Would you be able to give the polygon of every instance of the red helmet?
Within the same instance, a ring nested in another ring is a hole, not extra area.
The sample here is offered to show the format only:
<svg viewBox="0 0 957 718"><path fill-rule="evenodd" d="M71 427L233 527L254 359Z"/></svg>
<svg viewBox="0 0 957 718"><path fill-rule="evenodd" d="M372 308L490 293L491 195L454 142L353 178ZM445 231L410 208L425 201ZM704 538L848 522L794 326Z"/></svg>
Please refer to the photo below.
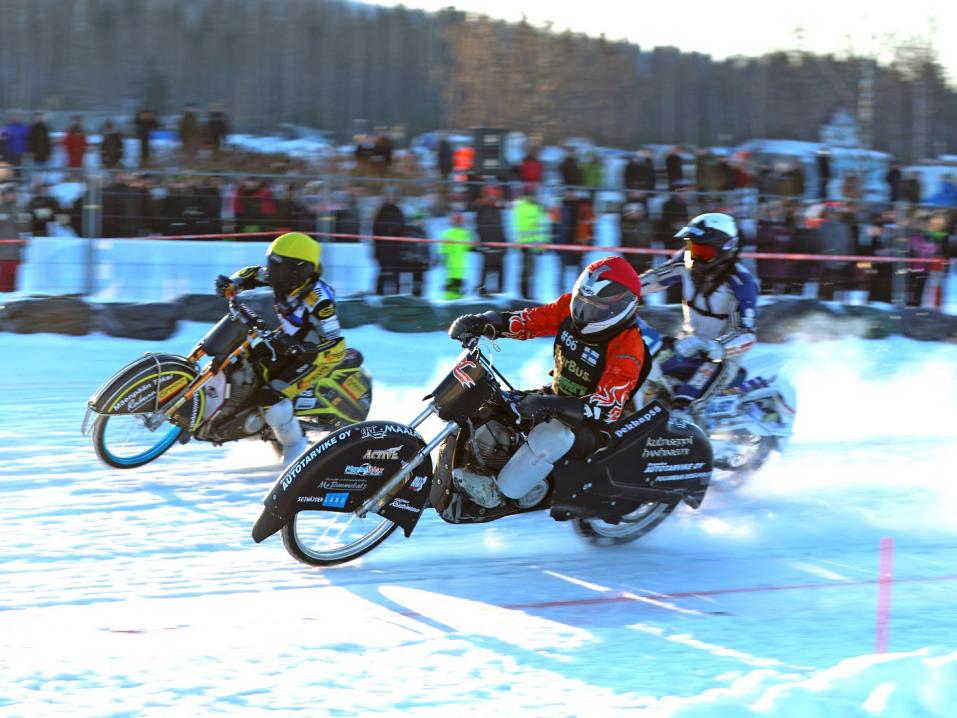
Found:
<svg viewBox="0 0 957 718"><path fill-rule="evenodd" d="M572 294L571 305L571 318L575 329L586 338L599 338L603 335L613 335L632 322L637 311L641 292L641 282L634 268L624 258L612 256L601 259L588 265L576 281Z"/></svg>

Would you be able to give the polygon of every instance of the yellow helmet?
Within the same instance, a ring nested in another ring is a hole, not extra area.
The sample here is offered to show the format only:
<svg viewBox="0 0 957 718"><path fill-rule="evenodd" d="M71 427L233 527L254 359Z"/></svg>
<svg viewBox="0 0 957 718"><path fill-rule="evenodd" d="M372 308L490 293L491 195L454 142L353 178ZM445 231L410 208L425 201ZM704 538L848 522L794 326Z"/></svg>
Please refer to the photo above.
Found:
<svg viewBox="0 0 957 718"><path fill-rule="evenodd" d="M267 277L276 294L295 295L321 275L321 244L305 233L291 232L280 236L271 243L267 251Z"/></svg>

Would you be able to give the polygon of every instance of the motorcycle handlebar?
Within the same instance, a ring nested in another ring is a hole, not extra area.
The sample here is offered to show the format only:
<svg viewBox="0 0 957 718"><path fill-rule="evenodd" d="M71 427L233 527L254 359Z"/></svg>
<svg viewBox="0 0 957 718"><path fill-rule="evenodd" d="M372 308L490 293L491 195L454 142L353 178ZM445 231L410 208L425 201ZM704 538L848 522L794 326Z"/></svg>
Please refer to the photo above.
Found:
<svg viewBox="0 0 957 718"><path fill-rule="evenodd" d="M273 356L274 361L277 356L276 351L270 340L272 333L263 319L247 307L241 302L236 299L234 291L228 298L228 303L230 315L249 330L255 331L256 335L269 350Z"/></svg>

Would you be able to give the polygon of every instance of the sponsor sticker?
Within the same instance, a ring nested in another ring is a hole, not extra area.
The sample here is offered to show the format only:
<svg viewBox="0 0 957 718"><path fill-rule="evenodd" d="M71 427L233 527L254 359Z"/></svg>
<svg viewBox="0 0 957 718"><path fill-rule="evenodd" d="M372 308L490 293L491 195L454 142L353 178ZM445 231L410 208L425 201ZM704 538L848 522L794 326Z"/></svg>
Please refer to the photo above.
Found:
<svg viewBox="0 0 957 718"><path fill-rule="evenodd" d="M594 349L590 347L584 347L581 355L582 361L586 362L592 366L596 366L598 361L599 356L598 352Z"/></svg>
<svg viewBox="0 0 957 718"><path fill-rule="evenodd" d="M619 438L632 431L638 427L646 423L662 412L662 406L656 405L640 416L633 418L620 428L615 430L615 436Z"/></svg>
<svg viewBox="0 0 957 718"><path fill-rule="evenodd" d="M683 448L669 449L665 448L659 449L651 449L645 448L642 452L642 458L652 458L670 456L685 456L690 454L690 448Z"/></svg>
<svg viewBox="0 0 957 718"><path fill-rule="evenodd" d="M363 460L400 460L399 452L403 449L402 445L386 449L368 449L363 456Z"/></svg>
<svg viewBox="0 0 957 718"><path fill-rule="evenodd" d="M361 427L360 432L362 438L367 438L380 439L384 438L391 433L399 433L418 438L420 438L416 432L407 426L396 424L386 424L381 426L373 426Z"/></svg>
<svg viewBox="0 0 957 718"><path fill-rule="evenodd" d="M423 487L428 480L428 476L416 476L411 480L410 486L413 491L419 492Z"/></svg>
<svg viewBox="0 0 957 718"><path fill-rule="evenodd" d="M367 487L367 482L362 479L324 479L318 483L318 488L323 489L345 491L364 491Z"/></svg>
<svg viewBox="0 0 957 718"><path fill-rule="evenodd" d="M359 374L355 373L348 377L342 384L343 389L354 396L354 398L358 398L362 396L366 393L367 389Z"/></svg>
<svg viewBox="0 0 957 718"><path fill-rule="evenodd" d="M321 443L313 447L307 454L288 470L281 480L281 487L283 491L287 490L301 471L312 461L324 451L337 444L337 436L329 436Z"/></svg>
<svg viewBox="0 0 957 718"><path fill-rule="evenodd" d="M648 464L645 469L644 473L656 473L678 471L695 471L699 470L705 466L704 462L700 462L677 464L673 464L666 462L654 462Z"/></svg>
<svg viewBox="0 0 957 718"><path fill-rule="evenodd" d="M166 401L171 396L178 392L187 385L188 381L185 377L181 377L168 386L161 389L159 399L161 403Z"/></svg>
<svg viewBox="0 0 957 718"><path fill-rule="evenodd" d="M420 513L420 509L410 504L406 498L396 497L389 505L394 508L415 513Z"/></svg>
<svg viewBox="0 0 957 718"><path fill-rule="evenodd" d="M652 482L657 483L688 480L710 478L710 472L699 472L697 473L692 473L676 475L667 475L654 477Z"/></svg>
<svg viewBox="0 0 957 718"><path fill-rule="evenodd" d="M345 492L340 493L326 493L322 500L322 505L331 508L344 508L348 499L349 494Z"/></svg>
<svg viewBox="0 0 957 718"><path fill-rule="evenodd" d="M381 476L384 472L384 468L369 463L365 463L359 466L347 465L344 472L347 475L352 475L376 477Z"/></svg>

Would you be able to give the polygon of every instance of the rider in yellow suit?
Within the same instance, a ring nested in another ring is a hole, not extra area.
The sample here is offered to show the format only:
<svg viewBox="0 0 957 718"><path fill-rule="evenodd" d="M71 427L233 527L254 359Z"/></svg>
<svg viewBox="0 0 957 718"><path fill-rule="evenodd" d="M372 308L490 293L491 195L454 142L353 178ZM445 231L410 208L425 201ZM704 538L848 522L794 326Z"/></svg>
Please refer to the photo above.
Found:
<svg viewBox="0 0 957 718"><path fill-rule="evenodd" d="M291 232L282 235L272 242L267 251L267 265L242 268L231 276L220 275L216 281L217 292L222 295L262 286L272 286L276 310L283 332L273 341L278 357L266 365L266 384L262 401L267 407L265 418L283 449L283 464L287 465L306 448L306 441L301 427L295 415L292 401L298 394L329 374L342 362L346 349L336 311L334 290L321 279L320 244L305 233Z"/></svg>

